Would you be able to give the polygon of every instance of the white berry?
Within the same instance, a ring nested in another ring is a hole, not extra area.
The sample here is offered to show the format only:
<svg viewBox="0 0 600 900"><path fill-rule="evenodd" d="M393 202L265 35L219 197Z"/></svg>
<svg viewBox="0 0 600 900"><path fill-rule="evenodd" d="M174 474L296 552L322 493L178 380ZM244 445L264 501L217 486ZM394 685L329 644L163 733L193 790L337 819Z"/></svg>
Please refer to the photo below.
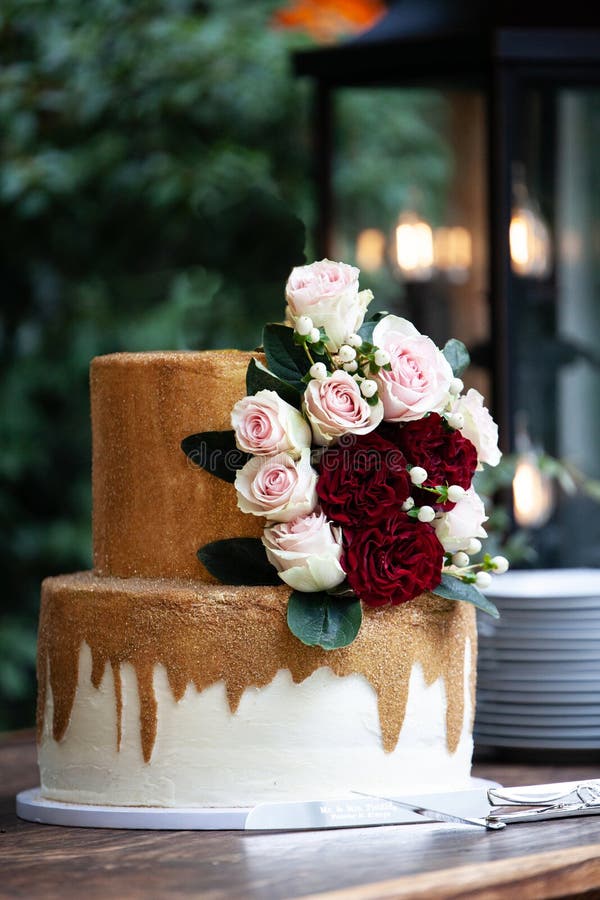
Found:
<svg viewBox="0 0 600 900"><path fill-rule="evenodd" d="M469 565L470 560L468 555L463 551L459 551L452 555L452 564L459 568L463 568Z"/></svg>
<svg viewBox="0 0 600 900"><path fill-rule="evenodd" d="M477 573L475 582L477 587L485 589L491 585L492 581L492 577L489 572L481 571Z"/></svg>
<svg viewBox="0 0 600 900"><path fill-rule="evenodd" d="M450 427L454 429L461 429L464 425L464 416L460 413L450 413L447 417L447 421Z"/></svg>
<svg viewBox="0 0 600 900"><path fill-rule="evenodd" d="M435 517L435 510L431 506L425 505L419 509L417 517L420 522L428 523L432 521Z"/></svg>
<svg viewBox="0 0 600 900"><path fill-rule="evenodd" d="M457 484L453 484L448 487L447 497L450 502L457 502L463 498L466 492L464 488Z"/></svg>
<svg viewBox="0 0 600 900"><path fill-rule="evenodd" d="M413 498L409 496L404 502L401 507L403 511L407 512L412 509L415 505L415 502Z"/></svg>
<svg viewBox="0 0 600 900"><path fill-rule="evenodd" d="M296 321L295 326L295 330L298 334L302 336L306 336L310 334L313 328L313 320L308 316L304 315L299 317Z"/></svg>
<svg viewBox="0 0 600 900"><path fill-rule="evenodd" d="M352 347L347 344L344 344L339 348L338 355L339 358L342 363L352 362L356 357L356 350Z"/></svg>
<svg viewBox="0 0 600 900"><path fill-rule="evenodd" d="M508 570L509 566L509 562L507 558L503 556L499 555L492 558L491 563L497 575L498 574L504 574Z"/></svg>
<svg viewBox="0 0 600 900"><path fill-rule="evenodd" d="M377 349L374 355L374 361L376 365L382 367L386 365L390 362L390 357L387 351L381 349Z"/></svg>
<svg viewBox="0 0 600 900"><path fill-rule="evenodd" d="M323 381L327 379L328 373L325 365L321 362L317 362L310 367L309 373L312 378L319 381Z"/></svg>
<svg viewBox="0 0 600 900"><path fill-rule="evenodd" d="M353 348L357 348L361 346L363 342L363 340L359 334L353 332L347 339L346 343Z"/></svg>
<svg viewBox="0 0 600 900"><path fill-rule="evenodd" d="M356 372L358 368L358 364L356 360L352 360L351 362L345 363L343 365L343 369L347 372L352 373Z"/></svg>
<svg viewBox="0 0 600 900"><path fill-rule="evenodd" d="M413 466L410 471L409 474L412 484L418 486L422 484L427 480L428 476L427 471L423 468L419 466Z"/></svg>
<svg viewBox="0 0 600 900"><path fill-rule="evenodd" d="M308 335L308 339L310 343L317 343L321 337L319 328L313 327Z"/></svg>
<svg viewBox="0 0 600 900"><path fill-rule="evenodd" d="M482 544L480 540L476 538L471 538L465 551L471 556L478 554L482 548Z"/></svg>
<svg viewBox="0 0 600 900"><path fill-rule="evenodd" d="M376 382L371 379L366 379L361 383L360 388L362 395L366 398L370 398L374 396L377 392L378 387Z"/></svg>
<svg viewBox="0 0 600 900"><path fill-rule="evenodd" d="M451 382L449 388L450 393L456 396L460 394L464 388L464 384L461 378L454 377Z"/></svg>

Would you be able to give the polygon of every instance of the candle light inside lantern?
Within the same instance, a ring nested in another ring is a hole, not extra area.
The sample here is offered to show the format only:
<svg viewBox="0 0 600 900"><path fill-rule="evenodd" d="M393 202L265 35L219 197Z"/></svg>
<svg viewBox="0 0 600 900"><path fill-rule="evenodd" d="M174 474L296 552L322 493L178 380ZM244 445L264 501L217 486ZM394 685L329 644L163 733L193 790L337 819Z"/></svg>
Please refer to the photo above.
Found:
<svg viewBox="0 0 600 900"><path fill-rule="evenodd" d="M380 268L384 261L385 253L386 238L382 231L374 228L367 228L360 232L357 238L356 245L356 261L361 270L369 272L373 272Z"/></svg>
<svg viewBox="0 0 600 900"><path fill-rule="evenodd" d="M472 243L470 231L461 226L435 228L434 236L434 255L436 267L446 275L450 281L459 284L467 280L472 263Z"/></svg>
<svg viewBox="0 0 600 900"><path fill-rule="evenodd" d="M522 166L516 165L513 177L513 206L509 229L509 244L512 269L517 275L541 279L549 274L552 263L552 243L549 229L540 212L537 202L530 196L524 180L524 171Z"/></svg>
<svg viewBox="0 0 600 900"><path fill-rule="evenodd" d="M412 212L405 212L399 218L395 234L396 242L396 259L398 267L407 280L422 281L428 280L431 276L434 262L433 233L430 225Z"/></svg>
<svg viewBox="0 0 600 900"><path fill-rule="evenodd" d="M531 451L520 455L517 463L512 485L513 491L513 501L515 520L520 527L527 528L538 528L543 526L549 519L553 511L554 499L552 484L546 475L540 471L537 455Z"/></svg>

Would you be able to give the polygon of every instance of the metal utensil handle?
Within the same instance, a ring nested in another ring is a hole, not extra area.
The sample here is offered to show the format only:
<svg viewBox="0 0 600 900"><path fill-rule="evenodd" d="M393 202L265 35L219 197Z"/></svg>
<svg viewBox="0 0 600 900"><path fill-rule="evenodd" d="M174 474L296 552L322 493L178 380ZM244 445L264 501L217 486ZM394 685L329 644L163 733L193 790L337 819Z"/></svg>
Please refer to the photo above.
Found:
<svg viewBox="0 0 600 900"><path fill-rule="evenodd" d="M527 792L517 788L490 788L487 792L488 802L493 806L515 805L519 806L532 805L538 806L555 804L559 802L564 802L570 798L574 801L590 802L592 800L600 799L600 780L582 782L567 789L556 790L560 785L548 785L549 791L545 794L540 791Z"/></svg>
<svg viewBox="0 0 600 900"><path fill-rule="evenodd" d="M520 809L508 812L488 815L487 821L494 823L501 822L508 824L514 824L541 821L568 817L596 815L600 814L600 805L572 804L566 804L559 806L547 806L535 809Z"/></svg>

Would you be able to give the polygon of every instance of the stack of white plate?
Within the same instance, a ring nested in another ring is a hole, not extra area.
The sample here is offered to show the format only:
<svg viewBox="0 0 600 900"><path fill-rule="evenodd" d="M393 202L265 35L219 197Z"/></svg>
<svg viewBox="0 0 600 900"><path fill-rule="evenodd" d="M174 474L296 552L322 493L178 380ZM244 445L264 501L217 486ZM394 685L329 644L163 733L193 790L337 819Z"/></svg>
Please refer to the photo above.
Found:
<svg viewBox="0 0 600 900"><path fill-rule="evenodd" d="M600 569L558 569L553 570L515 571L494 579L486 594L498 607L502 617L497 621L481 615L479 625L478 677L475 740L477 746L566 750L590 750L600 748Z"/></svg>

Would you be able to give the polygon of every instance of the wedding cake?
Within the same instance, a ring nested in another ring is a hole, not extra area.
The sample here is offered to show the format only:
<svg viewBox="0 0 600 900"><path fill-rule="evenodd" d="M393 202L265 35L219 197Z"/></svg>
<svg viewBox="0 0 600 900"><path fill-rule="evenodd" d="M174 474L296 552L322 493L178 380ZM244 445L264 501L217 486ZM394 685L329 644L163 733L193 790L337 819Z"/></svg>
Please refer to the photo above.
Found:
<svg viewBox="0 0 600 900"><path fill-rule="evenodd" d="M91 361L94 571L46 579L42 589L38 661L38 735L42 793L46 799L100 805L216 807L251 806L261 801L336 797L355 789L396 795L415 789L466 786L470 773L476 649L475 607L495 611L478 589L505 566L501 557L477 561L486 513L471 484L475 468L499 461L495 427L477 391L463 392L464 347L453 340L442 351L404 319L392 315L366 321L370 292L358 290L358 270L326 260L293 270L287 285L287 324L266 326L263 353L233 351L118 353Z"/></svg>

